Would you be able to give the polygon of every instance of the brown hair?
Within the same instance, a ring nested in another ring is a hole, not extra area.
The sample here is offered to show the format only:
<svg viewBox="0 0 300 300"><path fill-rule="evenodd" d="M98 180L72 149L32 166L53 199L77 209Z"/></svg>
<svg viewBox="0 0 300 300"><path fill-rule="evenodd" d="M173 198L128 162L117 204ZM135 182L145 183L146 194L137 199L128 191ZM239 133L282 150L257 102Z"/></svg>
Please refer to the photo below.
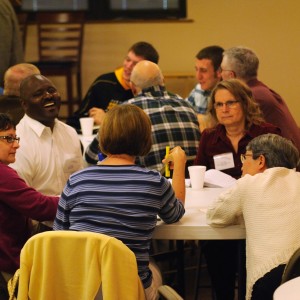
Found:
<svg viewBox="0 0 300 300"><path fill-rule="evenodd" d="M241 105L245 118L245 128L248 129L253 124L259 125L264 121L262 113L258 104L254 99L251 90L245 83L238 79L231 79L222 81L217 84L213 90L211 94L211 99L209 103L208 111L217 121L216 111L214 107L215 99L215 95L217 91L223 89L227 90L234 96L235 100L239 101Z"/></svg>
<svg viewBox="0 0 300 300"><path fill-rule="evenodd" d="M112 154L126 154L132 156L145 156L150 150L152 145L151 130L151 122L147 114L140 108L131 104L117 105L107 112L100 129L99 134L99 144L101 152L107 155Z"/></svg>

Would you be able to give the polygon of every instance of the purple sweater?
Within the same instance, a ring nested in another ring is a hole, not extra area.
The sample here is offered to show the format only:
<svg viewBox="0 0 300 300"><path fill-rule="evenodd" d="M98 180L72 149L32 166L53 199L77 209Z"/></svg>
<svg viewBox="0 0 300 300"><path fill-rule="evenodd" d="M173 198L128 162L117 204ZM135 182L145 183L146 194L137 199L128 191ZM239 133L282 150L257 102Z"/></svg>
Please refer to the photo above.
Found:
<svg viewBox="0 0 300 300"><path fill-rule="evenodd" d="M31 234L31 223L30 218L40 221L54 220L56 213L59 197L45 196L27 185L18 175L15 170L0 162L0 271L4 271L10 273L14 273L19 267L19 258L21 249Z"/></svg>

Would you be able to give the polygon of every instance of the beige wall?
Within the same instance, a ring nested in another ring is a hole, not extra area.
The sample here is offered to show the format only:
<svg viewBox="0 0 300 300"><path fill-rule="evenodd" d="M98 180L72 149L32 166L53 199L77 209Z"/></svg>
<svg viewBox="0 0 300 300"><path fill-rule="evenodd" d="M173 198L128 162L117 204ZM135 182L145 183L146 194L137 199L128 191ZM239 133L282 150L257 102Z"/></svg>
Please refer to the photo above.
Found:
<svg viewBox="0 0 300 300"><path fill-rule="evenodd" d="M146 23L111 23L87 24L85 28L85 34L83 54L83 88L84 94L95 78L102 73L111 71L118 65L120 65L130 45L139 40L144 40L153 44L160 53L160 66L164 72L194 72L194 56L201 48L213 44L217 44L226 48L233 46L240 45L249 47L256 51L260 59L259 78L283 96L298 124L300 124L299 85L297 80L300 67L300 21L299 17L300 7L300 1L292 0L218 0L214 1L194 0L188 0L188 18L194 22ZM36 59L36 37L35 28L32 24L29 29L26 52L26 57L28 61ZM170 90L181 90L178 85L182 83L175 80L167 84ZM189 81L187 86L192 87L194 82Z"/></svg>

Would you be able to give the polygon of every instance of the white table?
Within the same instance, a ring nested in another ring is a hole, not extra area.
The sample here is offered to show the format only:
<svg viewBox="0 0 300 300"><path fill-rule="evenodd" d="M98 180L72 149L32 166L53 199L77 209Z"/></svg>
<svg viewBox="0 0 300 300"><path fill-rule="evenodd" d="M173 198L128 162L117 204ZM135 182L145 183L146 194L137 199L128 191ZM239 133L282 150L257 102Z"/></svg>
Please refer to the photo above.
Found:
<svg viewBox="0 0 300 300"><path fill-rule="evenodd" d="M245 227L238 225L229 226L222 228L218 228L209 226L206 221L206 215L207 207L213 203L219 194L225 190L225 188L205 188L201 190L194 190L190 188L186 188L185 214L180 221L172 224L166 224L161 221L158 222L153 235L153 239L177 240L178 254L178 263L177 270L178 274L179 290L180 294L184 297L185 291L184 280L184 255L183 242L179 241L190 240L244 240L246 237ZM244 250L241 247L239 257L239 284L238 299L245 299L245 287L246 283L245 274L245 265Z"/></svg>
<svg viewBox="0 0 300 300"><path fill-rule="evenodd" d="M273 300L299 300L300 298L300 277L296 277L296 278L290 280L279 286L275 291L273 296Z"/></svg>
<svg viewBox="0 0 300 300"><path fill-rule="evenodd" d="M222 188L205 188L201 190L194 190L190 188L186 188L186 202L185 207L186 211L185 214L179 222L171 224L166 224L162 221L158 222L153 235L153 239L163 239L186 240L215 240L222 239L226 240L233 239L245 239L245 228L239 225L235 225L222 228L218 228L207 225L206 218L206 210L209 205L212 204L220 193L226 189Z"/></svg>

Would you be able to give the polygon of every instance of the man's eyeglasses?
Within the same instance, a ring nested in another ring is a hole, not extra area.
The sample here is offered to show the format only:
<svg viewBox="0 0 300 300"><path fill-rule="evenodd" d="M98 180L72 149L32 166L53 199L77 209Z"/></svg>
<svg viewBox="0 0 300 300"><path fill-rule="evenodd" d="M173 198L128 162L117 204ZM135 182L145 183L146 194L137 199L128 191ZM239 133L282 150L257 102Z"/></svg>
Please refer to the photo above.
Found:
<svg viewBox="0 0 300 300"><path fill-rule="evenodd" d="M0 139L3 139L7 141L7 143L10 143L11 144L15 142L13 141L17 141L19 144L20 140L20 137L6 136L0 136Z"/></svg>
<svg viewBox="0 0 300 300"><path fill-rule="evenodd" d="M241 162L244 163L246 159L247 156L252 157L252 154L241 154L240 157Z"/></svg>
<svg viewBox="0 0 300 300"><path fill-rule="evenodd" d="M225 107L230 108L234 108L236 107L238 102L240 101L236 100L228 100L230 101L226 101L225 103L220 102L216 102L214 103L214 107L216 110L221 109L222 109L225 104Z"/></svg>

